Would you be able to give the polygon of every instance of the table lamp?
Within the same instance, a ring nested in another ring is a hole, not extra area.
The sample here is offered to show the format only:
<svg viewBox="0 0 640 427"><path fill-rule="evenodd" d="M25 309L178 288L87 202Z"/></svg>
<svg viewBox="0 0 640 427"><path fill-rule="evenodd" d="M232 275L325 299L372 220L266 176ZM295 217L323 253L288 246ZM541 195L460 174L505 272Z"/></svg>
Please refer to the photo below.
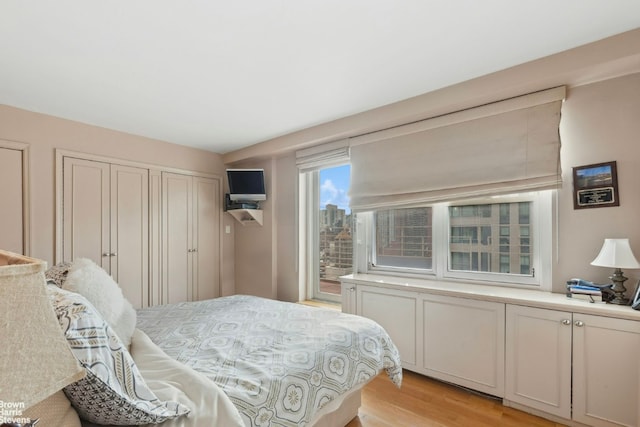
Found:
<svg viewBox="0 0 640 427"><path fill-rule="evenodd" d="M46 262L6 251L0 251L0 401L19 409L26 409L41 401L84 376L84 370L80 366L71 351L60 326L47 292L45 275Z"/></svg>
<svg viewBox="0 0 640 427"><path fill-rule="evenodd" d="M640 264L633 254L629 244L629 240L625 238L619 239L614 239L606 238L599 254L590 264L596 266L615 268L614 273L610 278L613 283L612 291L614 295L613 299L607 302L614 304L623 305L628 305L630 300L624 296L626 289L623 282L628 279L623 274L621 268L630 269L636 269L640 268Z"/></svg>

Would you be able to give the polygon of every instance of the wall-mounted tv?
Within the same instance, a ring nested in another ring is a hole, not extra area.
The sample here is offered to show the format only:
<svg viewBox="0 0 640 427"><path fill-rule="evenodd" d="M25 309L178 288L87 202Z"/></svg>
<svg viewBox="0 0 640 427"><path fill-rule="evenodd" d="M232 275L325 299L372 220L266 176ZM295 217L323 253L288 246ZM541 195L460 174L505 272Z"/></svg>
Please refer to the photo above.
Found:
<svg viewBox="0 0 640 427"><path fill-rule="evenodd" d="M266 196L264 176L264 169L226 169L229 186L229 196L231 201L261 201L266 200Z"/></svg>

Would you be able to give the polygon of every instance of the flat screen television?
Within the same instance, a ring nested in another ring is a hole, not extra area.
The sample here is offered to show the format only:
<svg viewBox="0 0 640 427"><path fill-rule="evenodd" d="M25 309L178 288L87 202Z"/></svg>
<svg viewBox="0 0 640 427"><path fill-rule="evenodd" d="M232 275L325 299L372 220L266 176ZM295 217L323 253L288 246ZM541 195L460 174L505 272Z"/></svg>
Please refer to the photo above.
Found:
<svg viewBox="0 0 640 427"><path fill-rule="evenodd" d="M231 201L261 201L266 200L266 196L264 176L264 169L226 169L229 187L229 196Z"/></svg>

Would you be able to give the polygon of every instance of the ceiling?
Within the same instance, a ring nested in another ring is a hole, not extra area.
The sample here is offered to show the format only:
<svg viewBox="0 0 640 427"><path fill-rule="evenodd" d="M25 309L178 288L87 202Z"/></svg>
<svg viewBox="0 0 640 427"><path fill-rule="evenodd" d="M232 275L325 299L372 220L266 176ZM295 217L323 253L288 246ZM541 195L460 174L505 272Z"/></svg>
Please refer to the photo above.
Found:
<svg viewBox="0 0 640 427"><path fill-rule="evenodd" d="M296 131L415 96L640 27L640 0L249 0L229 1L205 0L66 0L48 1L2 0L0 7L0 103L11 106L219 153L226 153Z"/></svg>

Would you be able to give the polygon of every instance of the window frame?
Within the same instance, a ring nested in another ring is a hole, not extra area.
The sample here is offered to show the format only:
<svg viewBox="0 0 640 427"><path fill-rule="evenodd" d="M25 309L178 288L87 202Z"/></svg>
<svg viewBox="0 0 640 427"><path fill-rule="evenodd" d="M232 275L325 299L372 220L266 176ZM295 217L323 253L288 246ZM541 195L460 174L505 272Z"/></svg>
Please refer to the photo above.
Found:
<svg viewBox="0 0 640 427"><path fill-rule="evenodd" d="M432 280L455 281L493 285L534 288L544 290L551 290L553 211L554 199L558 195L554 189L536 192L462 200L454 203L435 203L418 207L432 207L432 270L375 265L375 223L373 211L357 213L355 221L354 244L354 271L362 273L414 277ZM529 238L534 242L533 250L526 254L531 260L532 276L515 273L472 272L451 270L451 254L449 246L451 226L449 220L449 207L483 204L515 203L524 201L532 202L529 212L530 220Z"/></svg>
<svg viewBox="0 0 640 427"><path fill-rule="evenodd" d="M320 238L319 234L320 226L320 170L346 165L350 162L335 162L323 165L310 170L300 171L298 180L300 197L299 204L299 219L300 223L299 234L299 246L300 250L299 259L299 277L304 286L305 298L338 303L342 301L342 295L320 291L320 257L319 250Z"/></svg>

